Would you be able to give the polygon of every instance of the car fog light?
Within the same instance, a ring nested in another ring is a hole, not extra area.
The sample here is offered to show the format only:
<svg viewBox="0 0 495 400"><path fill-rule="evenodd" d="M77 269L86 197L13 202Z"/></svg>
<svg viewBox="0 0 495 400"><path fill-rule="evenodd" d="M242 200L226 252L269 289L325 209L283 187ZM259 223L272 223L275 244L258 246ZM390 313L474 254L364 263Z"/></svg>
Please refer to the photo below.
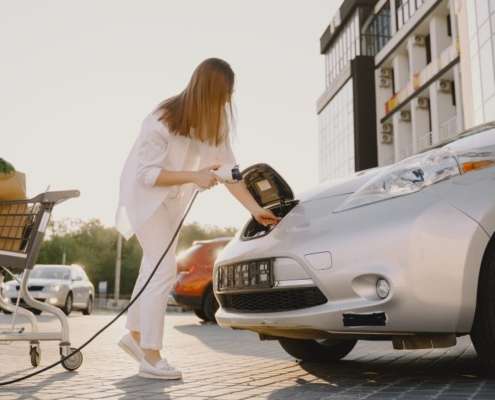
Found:
<svg viewBox="0 0 495 400"><path fill-rule="evenodd" d="M376 287L376 291L377 295L380 299L384 299L388 297L390 293L390 285L386 279L382 278L381 278L377 280Z"/></svg>

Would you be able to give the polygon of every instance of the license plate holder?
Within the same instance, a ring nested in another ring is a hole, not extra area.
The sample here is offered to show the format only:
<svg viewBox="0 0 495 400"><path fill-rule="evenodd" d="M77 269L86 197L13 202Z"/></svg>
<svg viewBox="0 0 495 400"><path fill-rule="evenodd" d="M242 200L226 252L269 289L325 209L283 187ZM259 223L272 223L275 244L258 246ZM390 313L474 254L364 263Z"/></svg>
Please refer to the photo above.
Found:
<svg viewBox="0 0 495 400"><path fill-rule="evenodd" d="M273 262L272 259L263 259L261 260L255 260L220 266L218 270L217 285L219 291L262 289L272 288L274 284Z"/></svg>

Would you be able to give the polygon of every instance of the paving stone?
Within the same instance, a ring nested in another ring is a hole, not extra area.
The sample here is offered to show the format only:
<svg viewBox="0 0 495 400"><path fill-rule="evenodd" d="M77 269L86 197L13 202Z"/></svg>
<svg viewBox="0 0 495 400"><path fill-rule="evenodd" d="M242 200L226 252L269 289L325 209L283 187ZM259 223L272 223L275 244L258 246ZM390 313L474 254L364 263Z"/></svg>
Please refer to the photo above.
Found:
<svg viewBox="0 0 495 400"><path fill-rule="evenodd" d="M469 337L459 338L457 346L443 350L395 351L388 342L359 342L353 352L341 362L326 365L297 362L285 353L276 341L260 342L254 333L222 329L215 325L203 325L190 313L169 313L166 319L166 336L164 353L171 363L183 370L184 379L180 381L162 381L142 379L137 375L138 365L116 346L116 342L124 332L124 320L120 321L83 350L84 363L78 371L71 373L59 367L25 381L6 387L0 387L0 400L29 399L49 400L70 399L133 399L242 400L246 399L321 400L327 399L350 400L419 400L432 399L439 400L456 399L495 400L495 381L482 377ZM7 346L0 346L0 380L11 379L33 371L30 366L27 343L18 342ZM69 319L72 330L72 343L77 346L111 318L111 314L97 314L88 317L75 313ZM58 359L58 347L56 343L42 342L42 367ZM56 320L43 315L39 317L41 330L57 329ZM9 319L0 313L0 329L7 326Z"/></svg>

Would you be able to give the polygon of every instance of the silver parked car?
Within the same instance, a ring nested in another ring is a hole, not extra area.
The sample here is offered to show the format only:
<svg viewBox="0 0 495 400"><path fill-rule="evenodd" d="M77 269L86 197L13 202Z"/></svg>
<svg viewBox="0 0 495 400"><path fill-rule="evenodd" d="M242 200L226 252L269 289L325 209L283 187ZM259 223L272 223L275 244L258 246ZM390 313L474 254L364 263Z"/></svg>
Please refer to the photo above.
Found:
<svg viewBox="0 0 495 400"><path fill-rule="evenodd" d="M86 315L92 314L95 289L82 267L78 265L43 265L39 264L34 266L33 270L30 275L28 283L28 290L36 300L42 301L60 307L67 316L75 309L80 310ZM4 297L8 298L14 305L16 302L19 291L19 283L14 280L5 283L4 292ZM39 315L39 310L32 310Z"/></svg>
<svg viewBox="0 0 495 400"><path fill-rule="evenodd" d="M295 198L291 189L276 171L264 164L253 165L244 172L244 181L258 202L283 218L277 226L267 229L251 219L217 258L214 270L214 291L220 306L215 318L221 326L258 332L261 339L277 339L287 352L299 359L319 361L337 360L346 356L359 339L391 340L395 349L414 349L453 346L460 335L470 334L481 361L492 367L495 363L495 122L463 133L454 140L389 166L365 171L338 182L322 185Z"/></svg>

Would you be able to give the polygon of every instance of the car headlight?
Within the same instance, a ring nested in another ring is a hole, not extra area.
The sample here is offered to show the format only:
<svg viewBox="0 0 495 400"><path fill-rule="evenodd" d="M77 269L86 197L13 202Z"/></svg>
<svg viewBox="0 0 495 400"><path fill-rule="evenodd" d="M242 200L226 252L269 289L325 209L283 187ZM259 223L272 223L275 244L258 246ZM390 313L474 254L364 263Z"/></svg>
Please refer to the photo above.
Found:
<svg viewBox="0 0 495 400"><path fill-rule="evenodd" d="M366 205L414 193L434 184L458 175L495 165L494 151L478 151L474 150L469 152L455 153L446 147L440 149L436 149L410 157L388 168L384 172L373 178L345 200L334 212L340 212Z"/></svg>
<svg viewBox="0 0 495 400"><path fill-rule="evenodd" d="M46 291L55 292L60 290L61 286L60 284L50 284L44 287Z"/></svg>

